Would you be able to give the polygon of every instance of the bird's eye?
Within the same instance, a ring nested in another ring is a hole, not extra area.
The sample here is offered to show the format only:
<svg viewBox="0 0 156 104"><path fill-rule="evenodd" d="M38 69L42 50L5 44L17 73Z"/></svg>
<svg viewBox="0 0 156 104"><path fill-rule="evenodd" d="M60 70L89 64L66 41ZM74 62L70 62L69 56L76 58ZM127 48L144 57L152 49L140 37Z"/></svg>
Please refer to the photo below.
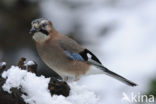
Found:
<svg viewBox="0 0 156 104"><path fill-rule="evenodd" d="M43 23L45 24L42 24L42 27L44 27L48 24Z"/></svg>

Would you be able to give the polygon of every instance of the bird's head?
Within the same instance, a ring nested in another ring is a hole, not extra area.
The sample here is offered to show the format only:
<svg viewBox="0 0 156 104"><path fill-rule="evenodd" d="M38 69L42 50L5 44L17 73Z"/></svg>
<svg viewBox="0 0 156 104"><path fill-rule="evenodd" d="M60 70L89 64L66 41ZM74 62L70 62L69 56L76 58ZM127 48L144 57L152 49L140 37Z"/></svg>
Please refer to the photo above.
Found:
<svg viewBox="0 0 156 104"><path fill-rule="evenodd" d="M41 19L36 19L31 22L31 26L32 26L30 30L30 34L32 34L34 40L38 42L43 42L47 40L50 36L48 35L53 31L53 27L52 24L48 19L44 18L39 18Z"/></svg>

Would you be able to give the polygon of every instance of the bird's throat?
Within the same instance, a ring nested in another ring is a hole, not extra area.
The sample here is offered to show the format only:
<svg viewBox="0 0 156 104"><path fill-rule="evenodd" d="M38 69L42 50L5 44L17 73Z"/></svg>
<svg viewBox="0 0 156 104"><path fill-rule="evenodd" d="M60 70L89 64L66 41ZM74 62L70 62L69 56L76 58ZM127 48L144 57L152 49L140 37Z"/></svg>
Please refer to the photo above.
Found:
<svg viewBox="0 0 156 104"><path fill-rule="evenodd" d="M33 36L33 38L36 42L41 43L45 42L49 37L50 36L46 36L48 35L41 33L43 32L36 32Z"/></svg>

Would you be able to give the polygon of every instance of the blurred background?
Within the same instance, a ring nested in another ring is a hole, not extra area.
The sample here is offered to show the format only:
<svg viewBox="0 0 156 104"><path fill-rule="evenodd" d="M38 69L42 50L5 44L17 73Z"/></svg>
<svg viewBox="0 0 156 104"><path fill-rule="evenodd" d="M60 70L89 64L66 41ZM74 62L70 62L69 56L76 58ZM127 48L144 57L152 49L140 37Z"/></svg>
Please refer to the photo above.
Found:
<svg viewBox="0 0 156 104"><path fill-rule="evenodd" d="M129 94L132 92L144 94L154 95L156 96L156 0L76 0L10 0L0 0L0 61L6 61L10 65L15 65L20 58L21 57L25 57L29 60L33 60L38 62L39 68L39 73L48 76L56 76L41 60L36 51L35 45L29 32L31 21L36 18L45 17L51 20L58 31L69 36L74 39L82 45L93 51L106 67L136 82L139 86L135 88L131 88L124 86L120 83L113 83L114 80L108 77L105 77L104 85L104 90L105 94L103 95L102 99L105 104L121 104L122 92L125 92Z"/></svg>

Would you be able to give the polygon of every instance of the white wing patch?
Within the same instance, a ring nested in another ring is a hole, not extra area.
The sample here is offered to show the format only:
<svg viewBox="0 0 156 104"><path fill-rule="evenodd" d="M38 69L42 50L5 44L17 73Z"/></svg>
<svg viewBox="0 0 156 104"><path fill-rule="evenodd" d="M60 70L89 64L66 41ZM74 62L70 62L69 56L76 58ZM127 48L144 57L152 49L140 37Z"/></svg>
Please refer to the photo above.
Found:
<svg viewBox="0 0 156 104"><path fill-rule="evenodd" d="M88 53L87 54L88 59L91 59L92 57L92 55Z"/></svg>

